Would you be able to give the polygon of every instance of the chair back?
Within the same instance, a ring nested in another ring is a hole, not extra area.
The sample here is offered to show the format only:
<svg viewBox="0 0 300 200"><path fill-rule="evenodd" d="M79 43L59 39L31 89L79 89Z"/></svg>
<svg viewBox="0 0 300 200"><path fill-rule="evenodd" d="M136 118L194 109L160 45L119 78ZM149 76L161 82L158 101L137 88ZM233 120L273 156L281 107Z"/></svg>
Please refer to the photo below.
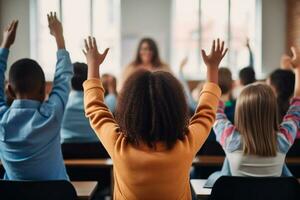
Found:
<svg viewBox="0 0 300 200"><path fill-rule="evenodd" d="M245 200L265 200L269 199L276 200L281 200L285 199L294 200L300 199L300 187L299 183L296 178L290 177L241 177L223 176L217 180L212 189L211 195L209 199L214 200L225 200L223 199L238 200L242 199Z"/></svg>
<svg viewBox="0 0 300 200"><path fill-rule="evenodd" d="M0 180L0 199L5 200L73 200L77 199L76 191L71 183L67 181L62 180L48 181L16 181Z"/></svg>
<svg viewBox="0 0 300 200"><path fill-rule="evenodd" d="M64 159L84 159L103 158L110 158L107 152L103 146L100 142L95 142L93 143L63 143L62 146L62 152Z"/></svg>

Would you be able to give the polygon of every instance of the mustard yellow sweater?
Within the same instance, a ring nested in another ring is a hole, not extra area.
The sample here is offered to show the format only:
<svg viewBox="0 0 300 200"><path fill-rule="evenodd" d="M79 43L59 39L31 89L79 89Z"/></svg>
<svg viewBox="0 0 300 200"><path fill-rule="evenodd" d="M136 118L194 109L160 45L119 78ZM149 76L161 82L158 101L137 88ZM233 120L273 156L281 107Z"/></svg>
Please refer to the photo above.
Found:
<svg viewBox="0 0 300 200"><path fill-rule="evenodd" d="M151 149L145 144L140 145L137 147L127 143L124 135L118 129L118 125L110 112L104 103L104 91L100 79L91 79L84 82L84 100L86 116L89 118L91 125L112 159L114 164L114 199L141 200L153 199L172 200L187 200L191 199L191 194L189 180L189 173L192 162L195 155L207 138L215 119L215 115L221 91L216 84L210 83L205 84L201 93L197 110L191 120L188 128L188 132L183 140L178 140L171 150L167 150L160 142L155 150Z"/></svg>

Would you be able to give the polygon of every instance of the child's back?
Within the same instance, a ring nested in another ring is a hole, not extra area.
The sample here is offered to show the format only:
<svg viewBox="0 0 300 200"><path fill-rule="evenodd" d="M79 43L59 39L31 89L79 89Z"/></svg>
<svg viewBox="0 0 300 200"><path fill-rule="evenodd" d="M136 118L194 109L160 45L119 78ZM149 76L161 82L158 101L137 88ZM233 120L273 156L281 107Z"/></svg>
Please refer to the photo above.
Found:
<svg viewBox="0 0 300 200"><path fill-rule="evenodd" d="M269 86L262 84L254 84L246 87L242 92L237 102L235 120L235 126L229 121L224 113L224 104L221 102L217 112L217 118L214 126L214 130L217 140L222 146L229 161L231 174L234 176L281 176L286 154L293 143L299 127L300 106L300 98L294 98L289 109L280 126L278 124L278 119L277 104L275 96L272 90Z"/></svg>
<svg viewBox="0 0 300 200"><path fill-rule="evenodd" d="M57 56L57 64L53 88L48 100L44 102L45 94L45 79L44 74L40 66L35 61L28 59L23 59L16 62L12 65L9 73L8 90L14 99L12 105L7 108L4 95L4 73L6 68L10 45L2 45L0 49L0 119L0 141L1 161L6 171L4 179L15 180L39 180L68 179L61 152L59 129L65 107L68 97L69 89L69 82L72 75L72 66L68 52L65 49L61 26L56 16L48 16L51 33L56 37L58 47ZM16 31L16 25L11 32L9 28L5 33L9 35Z"/></svg>
<svg viewBox="0 0 300 200"><path fill-rule="evenodd" d="M96 43L90 39L89 44L86 44L89 73L88 80L84 83L85 105L85 110L91 124L113 161L114 165L114 199L191 199L191 193L189 181L189 172L194 157L207 138L214 120L217 103L221 93L219 88L216 84L218 77L217 72L219 63L225 54L223 45L218 42L216 51L214 44L211 56L207 56L203 53L204 60L208 66L208 80L213 83L206 83L201 94L196 112L192 119L188 123L188 108L181 84L168 72L151 72L143 70L137 72L127 79L120 94L116 112L116 121L104 103L104 92L99 75L99 66L103 61L107 52L102 55L98 53Z"/></svg>

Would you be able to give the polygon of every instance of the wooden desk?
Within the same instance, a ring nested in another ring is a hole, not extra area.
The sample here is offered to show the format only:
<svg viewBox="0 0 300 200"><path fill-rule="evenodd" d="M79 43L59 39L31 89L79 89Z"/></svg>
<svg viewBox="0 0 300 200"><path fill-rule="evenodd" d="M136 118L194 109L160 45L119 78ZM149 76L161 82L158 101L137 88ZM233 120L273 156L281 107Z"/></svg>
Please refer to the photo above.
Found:
<svg viewBox="0 0 300 200"><path fill-rule="evenodd" d="M73 181L71 182L75 189L78 197L78 200L88 200L92 199L92 197L94 193L96 190L97 186L97 182L95 181L87 182L89 181L82 181L84 182L78 181Z"/></svg>
<svg viewBox="0 0 300 200"><path fill-rule="evenodd" d="M193 162L193 166L222 166L225 157L223 156L210 156L212 155L207 156L203 155L204 156L199 156L195 157L194 161ZM286 159L286 163L288 166L291 165L300 165L300 157L287 157Z"/></svg>
<svg viewBox="0 0 300 200"><path fill-rule="evenodd" d="M67 167L93 167L108 168L112 168L113 166L112 160L110 159L65 159L64 162Z"/></svg>
<svg viewBox="0 0 300 200"><path fill-rule="evenodd" d="M209 188L205 188L203 187L207 180L208 179L191 179L191 184L193 189L196 194L198 200L201 200L208 199L209 195L210 197L211 191L213 189ZM300 179L298 179L299 184L300 183Z"/></svg>
<svg viewBox="0 0 300 200"><path fill-rule="evenodd" d="M192 187L194 190L196 194L198 200L199 199L207 199L209 197L211 193L211 189L207 188L203 188L204 185L207 180L205 179L192 179L191 182Z"/></svg>
<svg viewBox="0 0 300 200"><path fill-rule="evenodd" d="M204 156L199 156L195 157L194 161L193 162L193 166L222 166L224 160L224 156L208 156L202 155Z"/></svg>

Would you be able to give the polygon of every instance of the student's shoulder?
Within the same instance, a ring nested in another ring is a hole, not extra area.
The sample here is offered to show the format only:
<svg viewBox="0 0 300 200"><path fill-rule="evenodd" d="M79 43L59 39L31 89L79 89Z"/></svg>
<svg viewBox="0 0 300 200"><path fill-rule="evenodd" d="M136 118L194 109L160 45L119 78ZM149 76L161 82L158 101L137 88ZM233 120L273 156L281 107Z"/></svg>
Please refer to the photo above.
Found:
<svg viewBox="0 0 300 200"><path fill-rule="evenodd" d="M56 109L55 106L55 104L48 101L44 101L41 105L37 110L37 112L41 115L46 118L49 118L54 117Z"/></svg>

